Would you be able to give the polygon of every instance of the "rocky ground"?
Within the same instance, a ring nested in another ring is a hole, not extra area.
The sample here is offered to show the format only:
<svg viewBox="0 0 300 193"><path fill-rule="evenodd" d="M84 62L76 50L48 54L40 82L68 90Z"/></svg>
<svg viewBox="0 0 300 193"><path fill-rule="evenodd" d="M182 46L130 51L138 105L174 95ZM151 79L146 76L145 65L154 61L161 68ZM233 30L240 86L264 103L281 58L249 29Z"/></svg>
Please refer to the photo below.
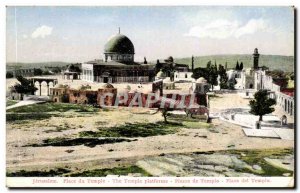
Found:
<svg viewBox="0 0 300 193"><path fill-rule="evenodd" d="M285 155L282 151L280 155L274 156L275 152L272 154L258 155L248 155L254 152L244 151L211 151L209 152L197 152L186 154L172 154L162 155L141 160L137 162L137 165L144 169L149 173L154 176L192 176L215 177L244 177L267 176L292 176L294 169L294 157L290 151ZM249 161L249 158L259 160L256 162ZM256 150L255 153L260 152ZM271 173L269 170L272 168Z"/></svg>

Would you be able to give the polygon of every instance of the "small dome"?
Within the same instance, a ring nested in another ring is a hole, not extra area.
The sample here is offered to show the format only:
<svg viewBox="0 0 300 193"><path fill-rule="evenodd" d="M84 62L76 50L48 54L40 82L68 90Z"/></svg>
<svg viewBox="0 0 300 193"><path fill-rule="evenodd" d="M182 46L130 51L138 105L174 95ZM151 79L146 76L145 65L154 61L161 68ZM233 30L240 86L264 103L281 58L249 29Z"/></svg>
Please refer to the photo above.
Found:
<svg viewBox="0 0 300 193"><path fill-rule="evenodd" d="M134 54L134 46L130 39L126 36L121 34L118 34L110 38L106 44L104 49L104 53L110 53L127 54Z"/></svg>
<svg viewBox="0 0 300 193"><path fill-rule="evenodd" d="M169 56L168 59L170 62L173 62L174 60L172 56Z"/></svg>
<svg viewBox="0 0 300 193"><path fill-rule="evenodd" d="M103 88L114 88L112 84L106 83L106 84L101 87Z"/></svg>
<svg viewBox="0 0 300 193"><path fill-rule="evenodd" d="M168 57L168 58L164 60L165 62L169 63L173 63L174 61L173 57L171 56Z"/></svg>
<svg viewBox="0 0 300 193"><path fill-rule="evenodd" d="M156 75L157 78L165 78L165 76L163 72L162 71L161 69Z"/></svg>
<svg viewBox="0 0 300 193"><path fill-rule="evenodd" d="M201 77L197 79L196 82L197 83L207 83L207 80L205 78Z"/></svg>

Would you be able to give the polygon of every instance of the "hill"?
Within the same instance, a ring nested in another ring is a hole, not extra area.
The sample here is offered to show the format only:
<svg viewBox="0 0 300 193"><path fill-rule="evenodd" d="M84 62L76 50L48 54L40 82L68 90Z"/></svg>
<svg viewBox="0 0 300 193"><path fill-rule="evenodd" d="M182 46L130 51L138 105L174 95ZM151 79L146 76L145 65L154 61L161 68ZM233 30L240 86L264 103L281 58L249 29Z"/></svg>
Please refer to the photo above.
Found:
<svg viewBox="0 0 300 193"><path fill-rule="evenodd" d="M249 68L253 66L253 60L252 55L248 55L244 54L246 55L222 55L200 56L195 56L194 59L195 68L198 67L205 67L208 61L212 61L212 64L214 64L216 60L217 65L220 64L225 65L226 61L227 63L227 67L230 68L235 68L237 61L242 62L243 62L244 68ZM270 68L270 70L274 70L276 69L285 71L290 72L294 72L294 56L269 55L260 55L259 62L259 66L266 66ZM176 63L187 64L191 66L191 57L187 58L176 58L174 59Z"/></svg>
<svg viewBox="0 0 300 193"><path fill-rule="evenodd" d="M6 63L6 67L7 69L15 67L33 68L37 68L52 67L63 67L71 63L63 62L46 62L30 63L16 63L12 62L10 63Z"/></svg>
<svg viewBox="0 0 300 193"><path fill-rule="evenodd" d="M212 64L216 63L224 65L227 61L227 68L235 68L237 61L243 62L244 68L249 68L253 66L253 60L252 55L222 55L200 56L195 56L194 59L195 68L200 67L205 67L208 61L212 61ZM259 62L259 66L266 66L270 68L271 71L276 69L281 70L288 72L294 72L294 56L269 55L260 55ZM7 63L7 68L15 66L34 68L55 67L62 67L71 64L66 62L40 62L38 63ZM187 64L191 66L191 57L186 58L176 58L174 59L176 63ZM164 60L159 60L162 61Z"/></svg>

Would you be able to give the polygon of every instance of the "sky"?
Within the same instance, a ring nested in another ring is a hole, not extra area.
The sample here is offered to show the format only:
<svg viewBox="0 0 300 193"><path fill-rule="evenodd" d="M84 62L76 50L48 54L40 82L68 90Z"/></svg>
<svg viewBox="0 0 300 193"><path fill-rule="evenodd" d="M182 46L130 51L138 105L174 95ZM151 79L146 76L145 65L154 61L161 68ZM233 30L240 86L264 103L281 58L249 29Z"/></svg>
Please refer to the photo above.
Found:
<svg viewBox="0 0 300 193"><path fill-rule="evenodd" d="M294 9L290 7L283 7L209 6L171 6L161 7L157 6L139 7L130 6L118 7L74 7L70 6L60 7L51 7L9 6L6 10L6 62L45 62L52 61L75 62L84 62L96 59L102 59L104 46L110 37L118 33L119 26L122 33L127 36L134 44L136 61L142 61L145 56L149 62L170 56L176 58L196 56L227 54L252 54L255 47L261 54L294 56Z"/></svg>

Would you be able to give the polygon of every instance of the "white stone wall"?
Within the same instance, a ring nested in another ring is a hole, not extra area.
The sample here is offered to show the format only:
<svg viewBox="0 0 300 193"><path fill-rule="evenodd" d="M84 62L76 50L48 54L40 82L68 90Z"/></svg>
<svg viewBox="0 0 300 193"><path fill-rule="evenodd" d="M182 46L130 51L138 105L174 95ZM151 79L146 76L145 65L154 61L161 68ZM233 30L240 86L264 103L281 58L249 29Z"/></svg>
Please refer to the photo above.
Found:
<svg viewBox="0 0 300 193"><path fill-rule="evenodd" d="M93 64L89 64L83 63L82 66L82 80L89 81L89 82L93 82L94 80L93 68Z"/></svg>
<svg viewBox="0 0 300 193"><path fill-rule="evenodd" d="M278 106L279 106L287 113L292 116L294 115L294 97L290 96L280 92L278 92L276 96L276 101Z"/></svg>
<svg viewBox="0 0 300 193"><path fill-rule="evenodd" d="M174 74L174 81L194 81L194 78L192 78L192 74L194 73L190 72L177 72L177 70Z"/></svg>

